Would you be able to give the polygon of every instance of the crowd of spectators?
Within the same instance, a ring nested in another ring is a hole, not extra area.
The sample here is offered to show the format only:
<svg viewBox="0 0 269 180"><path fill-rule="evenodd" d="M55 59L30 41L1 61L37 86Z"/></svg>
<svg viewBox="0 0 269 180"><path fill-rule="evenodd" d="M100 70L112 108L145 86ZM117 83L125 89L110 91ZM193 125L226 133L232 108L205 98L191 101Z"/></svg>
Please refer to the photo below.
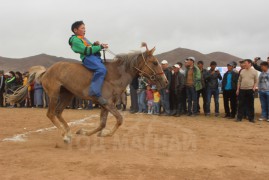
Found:
<svg viewBox="0 0 269 180"><path fill-rule="evenodd" d="M194 117L200 114L210 117L213 113L215 117L220 117L219 98L220 90L223 95L224 114L223 118L234 119L239 123L243 119L247 119L251 122L255 122L254 93L258 91L262 110L261 115L258 119L269 121L269 57L258 65L260 58L258 57L253 60L245 59L239 62L241 68L238 72L237 68L237 63L233 61L227 64L227 72L224 73L223 78L217 67L217 61L211 61L208 69L204 68L204 61L196 61L194 57L189 57L184 61L184 65L179 62L170 67L168 60L164 60L160 63L169 83L167 87L163 89L157 90L156 86L150 82L144 77L140 75L133 79L130 85L131 104L130 109L130 113L142 113L167 116L177 116L185 115ZM49 99L43 89L42 85L36 82L32 83L28 88L28 93L26 99L20 103L11 105L5 102L5 94L11 94L22 86L27 84L29 74L26 72L23 73L10 71L5 73L0 69L0 107L33 107L42 108L48 106ZM93 105L92 101L82 99L75 97L67 108L78 109L92 109L99 106L97 104ZM127 92L124 92L116 104L117 108L122 110L126 110L127 100ZM210 109L212 96L214 100L214 111ZM198 102L202 98L202 105Z"/></svg>
<svg viewBox="0 0 269 180"><path fill-rule="evenodd" d="M29 107L42 108L47 107L49 102L49 98L48 97L43 89L42 85L37 82L33 82L28 88L28 93L25 99L25 100L20 103L16 104L10 104L6 103L5 96L5 94L13 94L16 90L22 86L27 84L29 73L27 72L21 73L17 71L17 72L10 71L5 73L3 70L0 70L0 107L7 107L11 108L18 107ZM72 101L68 107L66 108L77 109L88 109L99 108L98 104L93 104L92 101L88 100L84 100L77 97L74 97ZM127 99L126 97L126 93L127 92L123 93L121 97L117 103L117 108L120 109L125 110L126 108Z"/></svg>
<svg viewBox="0 0 269 180"><path fill-rule="evenodd" d="M227 64L227 72L222 76L217 67L217 61L211 61L208 69L204 68L204 62L200 61L196 62L195 57L188 57L184 62L184 66L180 61L169 68L169 62L166 60L161 61L161 65L166 76L170 84L165 89L157 90L155 85L148 81L144 77L139 76L132 81L130 85L131 104L130 111L132 113L141 113L154 114L166 116L178 116L185 115L194 117L199 114L203 114L210 117L213 113L215 117L220 117L219 98L220 91L223 93L224 118L233 119L238 122L245 118L251 122L255 122L254 114L255 114L254 104L255 92L259 93L262 111L261 116L257 119L269 121L269 71L268 69L269 57L258 65L259 58L255 58L253 61L249 59L245 59L239 62L241 69L237 70L237 63L234 61ZM214 112L211 108L211 100L213 96L214 102ZM200 98L203 101L201 106L199 102ZM261 71L260 75L258 75L258 71Z"/></svg>

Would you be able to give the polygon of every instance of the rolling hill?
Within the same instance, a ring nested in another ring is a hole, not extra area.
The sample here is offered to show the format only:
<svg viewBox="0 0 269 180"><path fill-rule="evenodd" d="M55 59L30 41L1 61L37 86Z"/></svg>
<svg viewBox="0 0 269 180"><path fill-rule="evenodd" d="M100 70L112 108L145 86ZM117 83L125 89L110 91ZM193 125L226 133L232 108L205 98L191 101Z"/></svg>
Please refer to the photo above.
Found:
<svg viewBox="0 0 269 180"><path fill-rule="evenodd" d="M181 62L183 63L186 58L191 56L196 58L196 62L200 60L204 61L205 66L209 66L210 62L212 61L216 61L219 67L220 66L226 66L229 62L234 61L238 62L237 63L242 59L240 58L226 53L220 52L215 52L208 54L203 54L197 51L183 48L178 48L171 51L160 54L156 56L160 61L164 59L168 61L171 66L177 62Z"/></svg>
<svg viewBox="0 0 269 180"><path fill-rule="evenodd" d="M184 61L187 57L192 56L196 58L196 61L203 60L205 64L205 66L209 66L210 61L216 61L218 64L218 66L226 66L230 61L234 61L238 62L242 59L241 58L222 52L215 52L208 54L203 54L197 51L183 48L178 48L167 52L156 55L156 57L160 60L158 61L164 60L164 59L168 61L171 66L177 62L184 62ZM72 59L68 59L66 58L53 56L44 54L40 54L40 55L17 59L2 57L0 55L0 70L4 70L5 72L10 70L23 72L28 70L30 66L38 65L42 65L46 67L47 68L57 62L62 61L81 63L82 62Z"/></svg>
<svg viewBox="0 0 269 180"><path fill-rule="evenodd" d="M40 65L44 66L47 68L54 64L54 63L62 61L71 62L79 62L79 61L71 59L69 59L61 57L52 56L44 54L42 54L38 55L24 58L15 59L2 57L0 55L0 70L9 71L17 71L24 72L28 70L31 66Z"/></svg>

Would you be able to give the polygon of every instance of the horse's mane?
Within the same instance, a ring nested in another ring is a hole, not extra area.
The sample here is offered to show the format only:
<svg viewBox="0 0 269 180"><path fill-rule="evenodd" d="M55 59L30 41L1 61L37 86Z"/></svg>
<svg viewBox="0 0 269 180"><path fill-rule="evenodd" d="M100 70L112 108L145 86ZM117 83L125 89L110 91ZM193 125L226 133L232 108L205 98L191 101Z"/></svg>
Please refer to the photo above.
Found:
<svg viewBox="0 0 269 180"><path fill-rule="evenodd" d="M132 71L135 69L132 67L137 67L138 65L138 56L142 54L142 52L140 51L133 51L133 52L121 54L116 55L113 60L112 63L116 63L118 65L124 65L126 70Z"/></svg>

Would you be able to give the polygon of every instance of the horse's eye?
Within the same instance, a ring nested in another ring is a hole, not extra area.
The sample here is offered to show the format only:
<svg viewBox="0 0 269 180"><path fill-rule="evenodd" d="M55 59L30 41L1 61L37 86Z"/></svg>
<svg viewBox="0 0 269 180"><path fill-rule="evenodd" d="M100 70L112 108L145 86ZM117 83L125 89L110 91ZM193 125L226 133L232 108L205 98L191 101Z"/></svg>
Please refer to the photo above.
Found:
<svg viewBox="0 0 269 180"><path fill-rule="evenodd" d="M158 62L154 61L153 63L154 65L158 65Z"/></svg>

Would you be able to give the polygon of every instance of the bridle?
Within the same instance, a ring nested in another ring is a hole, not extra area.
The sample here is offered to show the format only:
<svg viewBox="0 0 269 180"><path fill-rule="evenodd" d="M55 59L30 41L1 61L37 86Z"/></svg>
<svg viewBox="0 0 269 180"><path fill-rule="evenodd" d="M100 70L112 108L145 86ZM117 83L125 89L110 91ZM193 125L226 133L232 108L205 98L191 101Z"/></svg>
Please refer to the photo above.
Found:
<svg viewBox="0 0 269 180"><path fill-rule="evenodd" d="M153 75L151 75L142 70L137 67L133 66L133 68L134 68L139 72L140 72L142 76L148 77L151 81L156 81L158 75L159 76L160 76L164 74L164 72L157 73L150 67L145 59L143 52L141 53L142 57L143 61L144 59L144 65L148 68L153 72ZM115 56L117 55L109 49L108 48L104 50Z"/></svg>
<svg viewBox="0 0 269 180"><path fill-rule="evenodd" d="M156 73L148 64L144 57L143 53L141 53L142 57L142 58L144 61L144 65L148 68L153 72L153 75L151 75L146 72L142 70L137 67L134 66L133 68L134 68L139 72L140 72L142 76L148 77L151 81L156 81L158 75L159 76L164 74L164 72Z"/></svg>

